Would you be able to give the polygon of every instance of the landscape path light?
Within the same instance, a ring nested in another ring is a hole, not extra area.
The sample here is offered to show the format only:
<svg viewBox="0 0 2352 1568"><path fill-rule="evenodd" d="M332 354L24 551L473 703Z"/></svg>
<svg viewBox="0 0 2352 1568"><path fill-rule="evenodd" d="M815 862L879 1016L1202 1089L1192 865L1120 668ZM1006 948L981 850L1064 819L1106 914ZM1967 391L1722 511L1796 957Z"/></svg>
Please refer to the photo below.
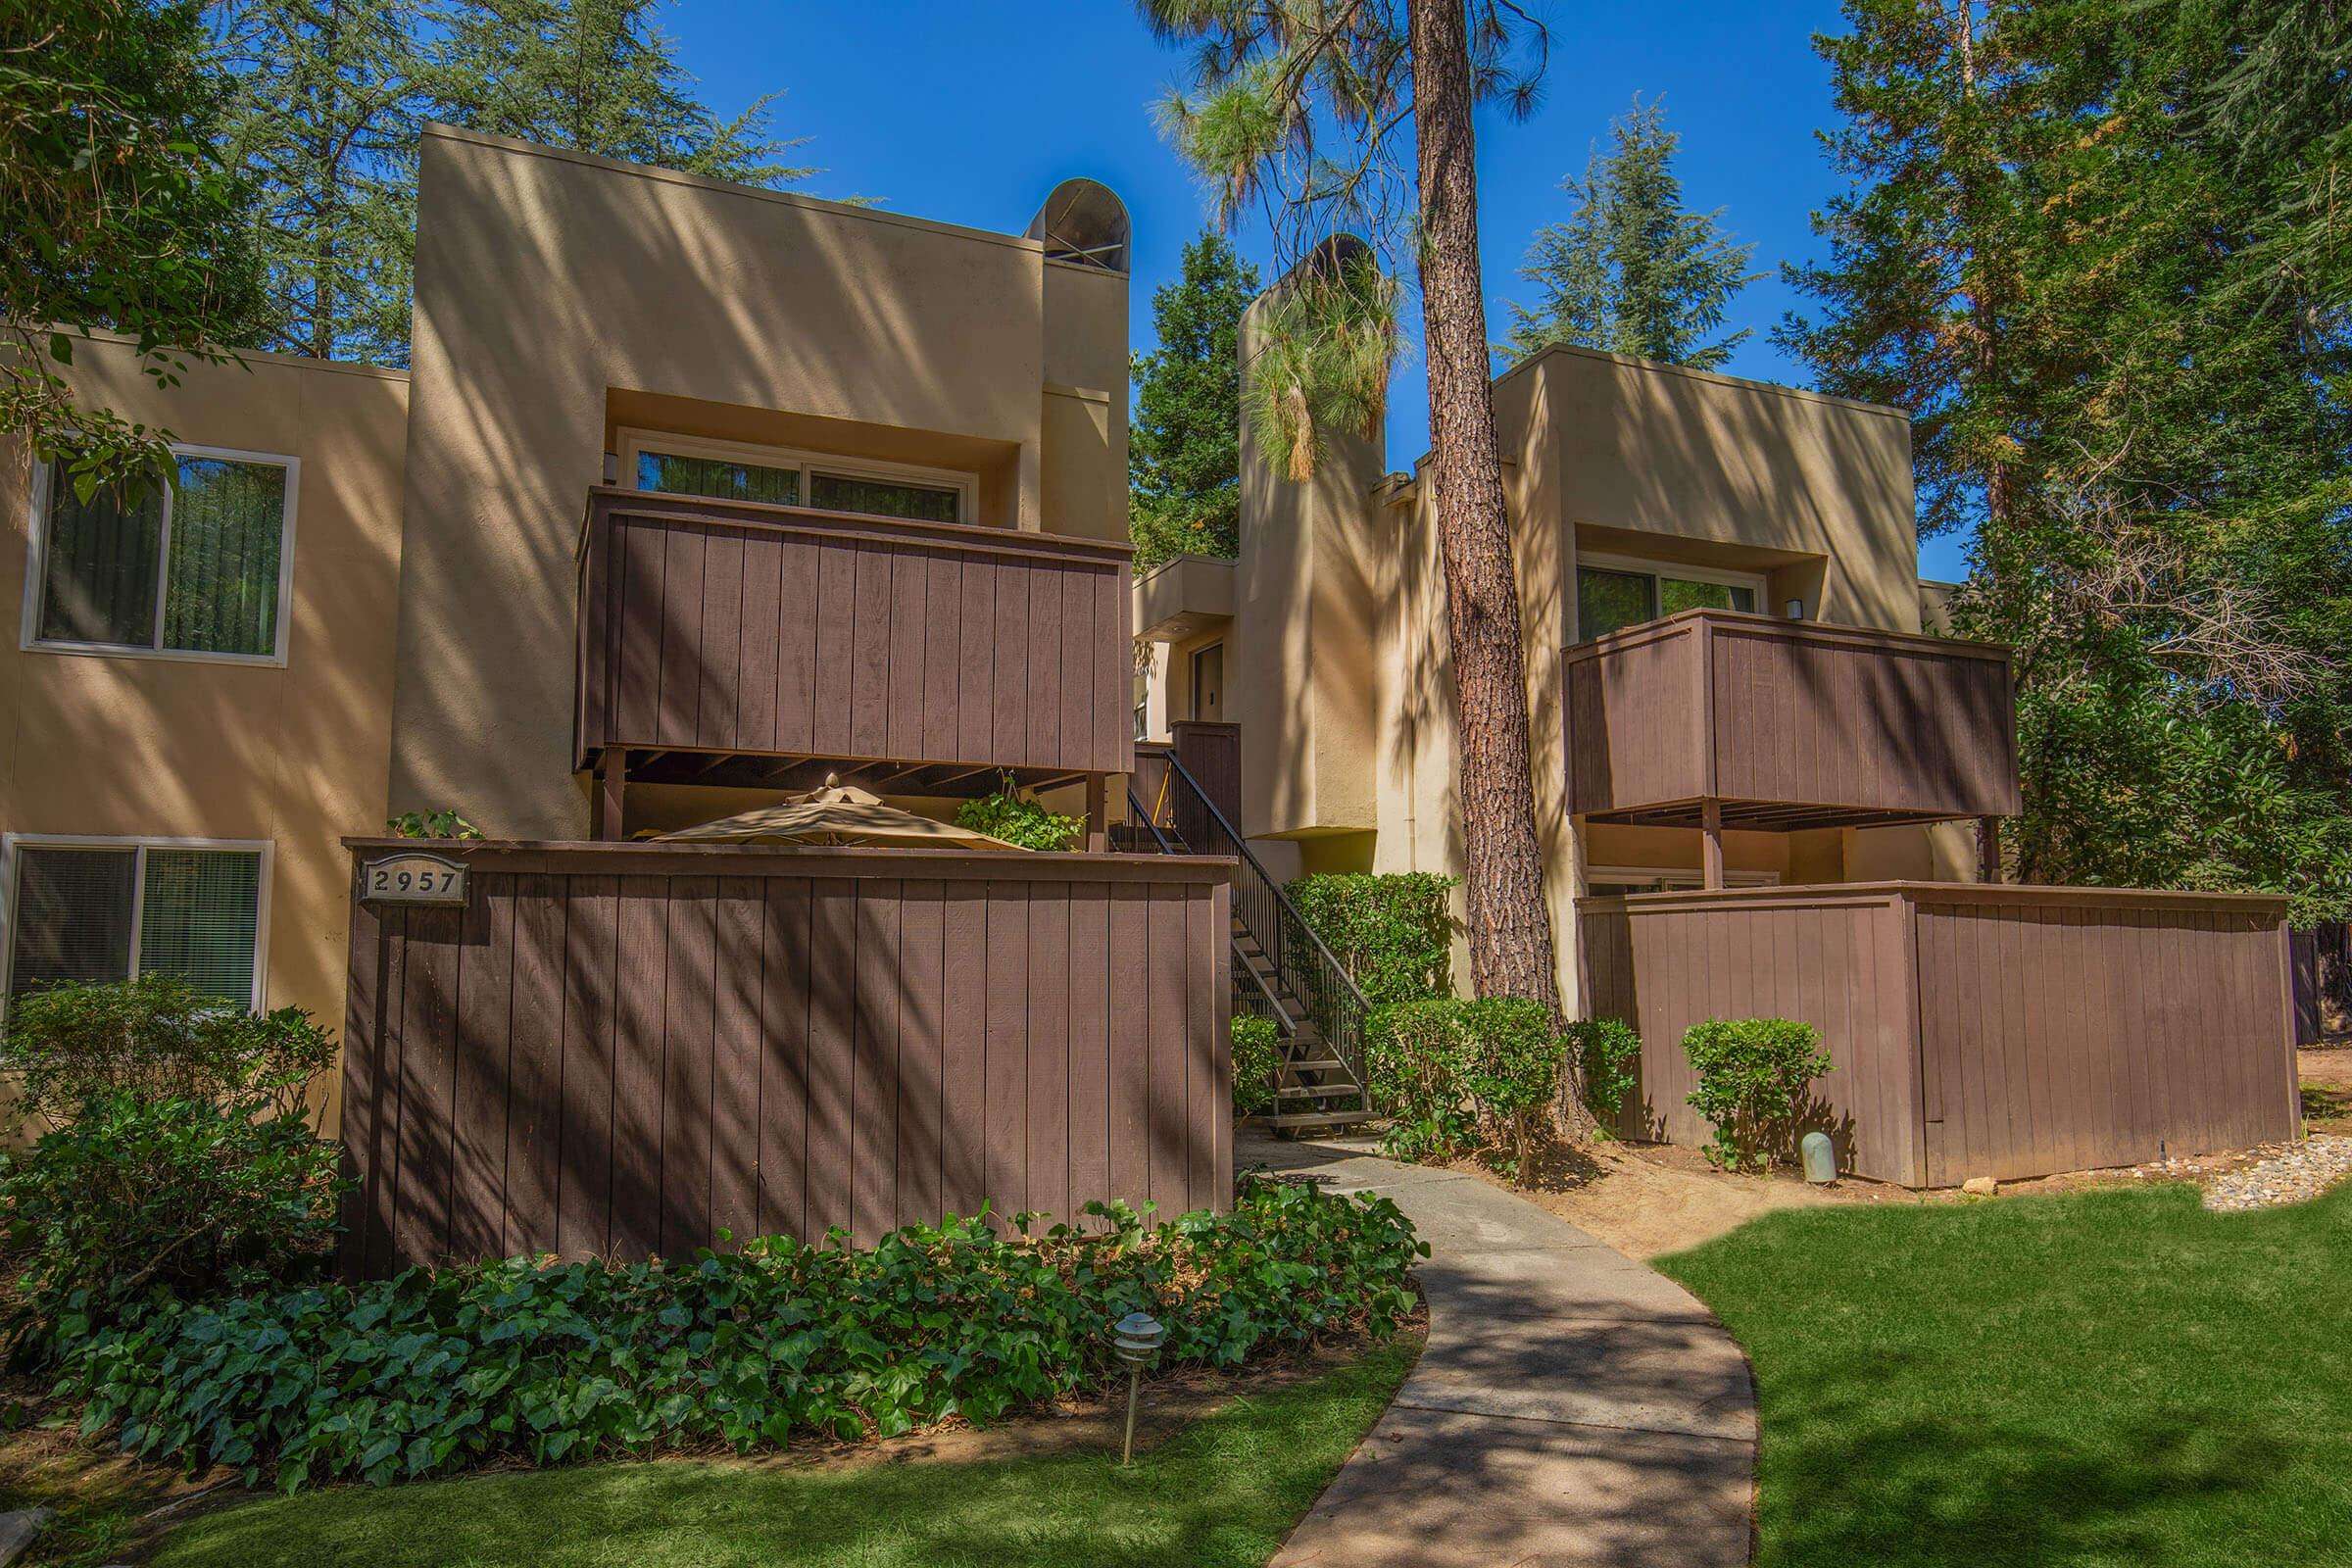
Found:
<svg viewBox="0 0 2352 1568"><path fill-rule="evenodd" d="M1130 1387L1122 1450L1122 1467L1130 1464L1140 1392L1141 1370L1152 1361L1166 1338L1166 1328L1155 1319L1141 1310L1129 1313L1112 1327L1112 1342L1115 1353L1130 1369Z"/></svg>

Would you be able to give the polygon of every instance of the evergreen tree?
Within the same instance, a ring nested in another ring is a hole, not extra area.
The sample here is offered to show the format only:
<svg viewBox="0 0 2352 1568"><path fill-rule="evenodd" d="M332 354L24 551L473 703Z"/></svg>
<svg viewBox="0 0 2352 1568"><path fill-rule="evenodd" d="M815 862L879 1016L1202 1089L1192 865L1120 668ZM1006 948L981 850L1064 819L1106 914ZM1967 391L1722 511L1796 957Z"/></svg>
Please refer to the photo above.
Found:
<svg viewBox="0 0 2352 1568"><path fill-rule="evenodd" d="M449 59L440 89L439 117L472 128L548 145L749 184L786 186L818 172L775 161L795 143L770 136L771 93L732 120L720 120L693 95L693 79L676 61L673 43L653 22L660 0L467 0L453 18Z"/></svg>
<svg viewBox="0 0 2352 1568"><path fill-rule="evenodd" d="M1533 310L1513 304L1514 326L1505 353L1516 362L1557 342L1709 369L1720 368L1748 334L1745 328L1710 343L1703 340L1723 323L1731 300L1756 275L1745 271L1754 247L1734 243L1720 223L1721 212L1687 211L1672 162L1680 137L1665 126L1661 104L1636 105L1611 126L1612 149L1590 158L1584 177L1567 176L1561 186L1578 205L1570 220L1539 229L1521 275L1540 286L1542 302Z"/></svg>
<svg viewBox="0 0 2352 1568"><path fill-rule="evenodd" d="M1240 319L1258 290L1257 274L1222 236L1208 231L1184 248L1180 280L1161 286L1152 296L1155 350L1132 357L1131 373L1138 393L1129 441L1130 529L1138 571L1182 553L1230 557L1238 554L1240 376L1237 342Z"/></svg>
<svg viewBox="0 0 2352 1568"><path fill-rule="evenodd" d="M1395 289L1373 265L1349 262L1344 234L1370 240L1374 256L1409 257L1419 282L1437 519L1457 726L1467 941L1476 994L1520 997L1561 1008L1535 810L1522 614L1494 418L1486 308L1479 267L1475 106L1493 102L1522 116L1532 106L1549 46L1546 28L1510 0L1140 0L1144 15L1163 39L1194 45L1196 93L1171 95L1162 112L1173 139L1218 193L1220 220L1262 207L1288 272L1275 293L1281 318L1249 368L1244 406L1258 412L1272 459L1292 477L1312 466L1321 424L1378 410L1395 342Z"/></svg>
<svg viewBox="0 0 2352 1568"><path fill-rule="evenodd" d="M211 60L200 5L140 0L51 0L46 5L0 7L0 432L23 437L36 461L61 460L85 499L102 483L137 490L169 473L168 432L137 423L79 395L59 368L73 364L75 333L104 328L132 338L140 370L160 384L173 384L189 361L220 362L249 331L261 305L256 272L239 219L249 195L209 147L230 84Z"/></svg>
<svg viewBox="0 0 2352 1568"><path fill-rule="evenodd" d="M1822 41L1849 124L1830 144L1857 187L1816 220L1832 258L1793 276L1827 306L1820 320L1790 320L1780 339L1812 361L1824 389L1914 408L1922 532L1973 524L1972 573L1957 608L1962 628L2015 650L2026 813L2013 840L2015 873L2027 879L2286 891L2308 918L2352 906L2352 758L2345 721L2352 678L2352 426L2341 395L2347 337L2341 273L2280 268L2281 219L2308 165L2288 158L2257 168L2217 135L2230 84L2271 21L2261 8L2174 0L1978 0L1941 11L1907 0L1848 0L1849 34Z"/></svg>
<svg viewBox="0 0 2352 1568"><path fill-rule="evenodd" d="M420 0L233 0L220 9L220 49L239 85L222 142L224 157L261 194L252 215L257 246L266 268L272 318L257 346L318 358L407 365L414 254L416 141L427 106L436 63L418 40L433 20Z"/></svg>

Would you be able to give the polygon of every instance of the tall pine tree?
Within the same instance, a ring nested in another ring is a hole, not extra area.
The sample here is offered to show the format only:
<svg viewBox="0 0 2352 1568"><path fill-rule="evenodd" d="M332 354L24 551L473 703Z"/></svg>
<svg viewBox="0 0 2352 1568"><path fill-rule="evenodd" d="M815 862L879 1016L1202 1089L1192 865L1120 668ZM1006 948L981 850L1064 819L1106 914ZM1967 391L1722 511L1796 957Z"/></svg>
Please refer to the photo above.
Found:
<svg viewBox="0 0 2352 1568"><path fill-rule="evenodd" d="M473 128L548 145L744 183L775 186L798 182L818 171L777 161L795 143L776 139L769 131L773 94L762 97L734 119L720 119L693 94L693 79L676 61L673 42L654 23L660 0L466 0L452 17L450 49L439 94L440 117Z"/></svg>
<svg viewBox="0 0 2352 1568"><path fill-rule="evenodd" d="M1130 371L1138 393L1129 441L1130 529L1138 571L1182 553L1231 557L1238 553L1240 377L1237 343L1240 320L1259 288L1256 272L1221 235L1207 231L1184 248L1181 277L1153 291L1152 310L1156 348L1133 357Z"/></svg>
<svg viewBox="0 0 2352 1568"><path fill-rule="evenodd" d="M1958 608L1962 627L2016 651L2026 812L2014 840L2014 873L2027 880L2279 890L2309 918L2352 906L2352 802L2346 718L2352 686L2352 428L2342 397L2347 301L2325 268L2282 269L2273 244L2302 166L2290 159L2256 168L2216 134L2229 85L2269 24L2260 9L2179 0L1998 0L1940 7L1912 0L1848 0L1849 34L1822 42L1848 123L1831 145L1856 188L1816 220L1832 243L1829 262L1794 274L1827 308L1780 336L1813 363L1826 389L1914 408L1923 531L1973 526L1972 572Z"/></svg>
<svg viewBox="0 0 2352 1568"><path fill-rule="evenodd" d="M433 20L422 0L231 0L219 9L220 48L239 86L221 137L223 156L258 191L251 219L268 281L271 318L256 346L318 358L406 365L414 258L416 141L430 100L436 64L419 38Z"/></svg>
<svg viewBox="0 0 2352 1568"><path fill-rule="evenodd" d="M1611 126L1611 151L1592 156L1583 178L1568 176L1561 186L1578 205L1570 220L1539 229L1521 275L1540 286L1541 300L1534 309L1513 304L1514 328L1503 352L1516 363L1556 342L1710 369L1721 368L1749 333L1744 329L1708 343L1705 338L1723 324L1731 301L1755 275L1746 270L1754 246L1734 243L1720 221L1722 213L1686 210L1673 163L1680 136L1666 128L1661 104L1636 105Z"/></svg>

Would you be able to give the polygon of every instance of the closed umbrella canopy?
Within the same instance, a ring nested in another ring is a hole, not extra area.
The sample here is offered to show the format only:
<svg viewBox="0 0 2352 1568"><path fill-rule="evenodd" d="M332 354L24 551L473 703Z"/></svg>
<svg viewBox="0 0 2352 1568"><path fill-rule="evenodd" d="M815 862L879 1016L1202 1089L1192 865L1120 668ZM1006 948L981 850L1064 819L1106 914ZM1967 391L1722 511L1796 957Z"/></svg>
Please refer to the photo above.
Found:
<svg viewBox="0 0 2352 1568"><path fill-rule="evenodd" d="M853 788L829 785L778 804L656 837L655 842L774 843L842 847L906 847L950 850L1021 852L1022 847L995 837L888 807L872 794Z"/></svg>

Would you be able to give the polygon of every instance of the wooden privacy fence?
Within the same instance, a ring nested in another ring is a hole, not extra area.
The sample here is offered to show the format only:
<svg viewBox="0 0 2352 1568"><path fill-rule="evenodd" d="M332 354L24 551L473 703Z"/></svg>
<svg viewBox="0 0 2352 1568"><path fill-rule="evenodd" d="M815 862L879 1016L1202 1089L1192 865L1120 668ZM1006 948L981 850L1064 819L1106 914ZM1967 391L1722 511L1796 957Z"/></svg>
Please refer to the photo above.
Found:
<svg viewBox="0 0 2352 1568"><path fill-rule="evenodd" d="M1186 858L710 847L347 840L358 863L426 848L465 863L470 886L463 908L377 905L354 899L342 1130L356 1186L346 1205L345 1272L375 1275L411 1263L522 1253L680 1256L728 1233L817 1238L839 1226L866 1244L896 1226L992 1207L1073 1218L1091 1199L1153 1201L1163 1216L1230 1201L1228 860Z"/></svg>
<svg viewBox="0 0 2352 1568"><path fill-rule="evenodd" d="M1695 1081L1680 1043L1689 1026L1708 1018L1788 1017L1815 1025L1835 1062L1806 1123L1832 1132L1843 1170L1911 1186L1951 1186L1978 1175L2014 1179L2224 1150L2297 1134L2283 899L2005 885L1884 883L1652 894L1579 903L1588 1015L1622 1018L1642 1034L1641 1084L1620 1121L1627 1136L1702 1143L1709 1128L1685 1102Z"/></svg>
<svg viewBox="0 0 2352 1568"><path fill-rule="evenodd" d="M1132 761L1128 546L1096 540L993 527L849 515L704 498L597 488L590 496L580 550L576 717L578 766L607 747L917 761L1065 772L1126 772Z"/></svg>

